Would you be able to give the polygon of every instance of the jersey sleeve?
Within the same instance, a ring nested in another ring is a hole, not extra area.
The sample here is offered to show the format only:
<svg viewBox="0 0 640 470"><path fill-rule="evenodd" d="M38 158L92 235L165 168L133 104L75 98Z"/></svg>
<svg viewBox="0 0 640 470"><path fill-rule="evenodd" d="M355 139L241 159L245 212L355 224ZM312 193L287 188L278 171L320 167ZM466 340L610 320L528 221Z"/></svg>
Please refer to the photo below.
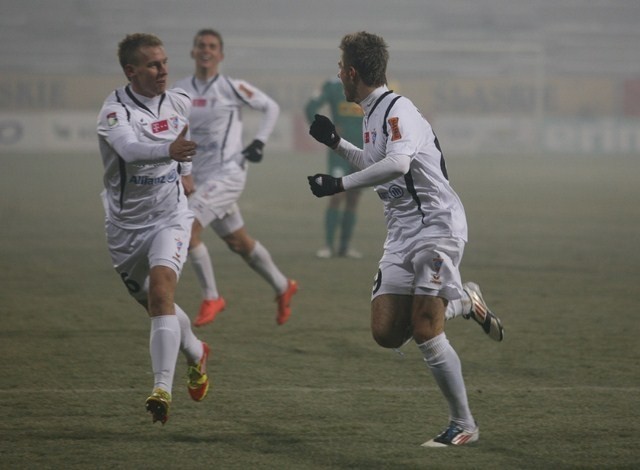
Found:
<svg viewBox="0 0 640 470"><path fill-rule="evenodd" d="M386 156L406 155L411 157L415 154L420 142L424 137L424 130L422 126L424 120L416 108L407 99L400 99L391 109L385 120L385 124L387 138L386 143Z"/></svg>
<svg viewBox="0 0 640 470"><path fill-rule="evenodd" d="M405 155L396 155L387 157L360 171L355 172L345 176L341 179L345 190L367 187L385 183L401 176L409 171L411 160L409 156Z"/></svg>
<svg viewBox="0 0 640 470"><path fill-rule="evenodd" d="M131 123L131 117L124 105L116 102L112 102L104 105L99 114L97 127L98 135L106 141L116 152L119 156L127 162L161 160L169 157L169 147L171 143L145 143L140 141Z"/></svg>
<svg viewBox="0 0 640 470"><path fill-rule="evenodd" d="M261 112L262 116L256 134L254 138L266 144L274 129L280 112L280 108L276 101L259 89L245 81L234 79L228 79L231 85L237 98L254 110Z"/></svg>

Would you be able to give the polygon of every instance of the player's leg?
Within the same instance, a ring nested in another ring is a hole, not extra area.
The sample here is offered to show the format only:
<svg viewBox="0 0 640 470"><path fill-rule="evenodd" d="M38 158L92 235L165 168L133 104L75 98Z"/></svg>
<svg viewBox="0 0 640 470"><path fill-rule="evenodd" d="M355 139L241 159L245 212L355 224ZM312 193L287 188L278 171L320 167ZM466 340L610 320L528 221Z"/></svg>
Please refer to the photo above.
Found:
<svg viewBox="0 0 640 470"><path fill-rule="evenodd" d="M390 256L385 253L379 264L378 271L375 277L371 297L371 329L372 335L377 344L383 347L397 349L407 342L412 336L411 314L413 287L413 277L408 264L397 263L398 257Z"/></svg>
<svg viewBox="0 0 640 470"><path fill-rule="evenodd" d="M199 220L195 218L191 230L191 239L189 243L189 259L202 293L202 301L196 317L193 323L196 326L202 326L212 322L218 314L226 308L226 301L220 296L213 266L209 252L201 237L203 228Z"/></svg>
<svg viewBox="0 0 640 470"><path fill-rule="evenodd" d="M412 337L411 313L412 297L409 295L383 294L373 298L371 305L371 331L374 339L378 345L385 348L396 349L401 347L406 341Z"/></svg>
<svg viewBox="0 0 640 470"><path fill-rule="evenodd" d="M131 295L150 314L152 304L149 297L150 275L149 262L147 252L155 233L155 229L145 230L123 230L114 225L107 223L106 228L107 241L113 264L120 277ZM179 330L173 322L175 315L152 316L150 324L150 351L154 381L153 391L146 401L146 409L152 413L153 421L166 422L171 399L171 390L173 375L171 346L175 344L175 354L177 355L179 340ZM154 289L156 293L159 288L158 278L165 273L157 268L154 272ZM153 302L153 311L155 312L162 308L162 302L156 297ZM169 348L161 347L164 342L169 343Z"/></svg>
<svg viewBox="0 0 640 470"><path fill-rule="evenodd" d="M362 254L351 247L351 242L357 219L357 208L361 193L361 190L351 190L344 193L345 197L345 204L341 222L340 239L338 253L339 256L345 256L351 258L361 258Z"/></svg>
<svg viewBox="0 0 640 470"><path fill-rule="evenodd" d="M346 197L346 193L338 193L328 197L328 204L324 216L325 246L316 252L316 256L320 258L330 258L337 254L335 239L343 219L343 207ZM345 176L347 173L343 168L344 162L342 158L334 152L329 149L327 161L328 166L327 171L330 175L337 178Z"/></svg>
<svg viewBox="0 0 640 470"><path fill-rule="evenodd" d="M324 217L325 246L321 248L316 252L316 257L326 259L333 257L335 252L334 248L335 244L335 238L342 214L340 206L344 197L344 193L338 193L329 197L328 204L325 210Z"/></svg>
<svg viewBox="0 0 640 470"><path fill-rule="evenodd" d="M278 310L276 320L279 325L285 324L291 314L290 302L292 297L297 291L297 282L284 276L273 260L269 252L261 243L250 236L243 225L222 237L232 251L240 255L251 268L270 284L276 293L276 300L278 304ZM236 226L238 221L242 221L241 214L237 211L228 215L224 220L228 228Z"/></svg>
<svg viewBox="0 0 640 470"><path fill-rule="evenodd" d="M444 331L445 323L445 313L448 300L460 298L462 294L459 269L464 243L457 240L439 240L425 245L418 251L409 254L415 274L415 291L412 307L413 338L422 353L426 363L440 389L447 401L449 408L450 423L445 432L423 445L429 446L461 445L477 440L479 435L478 428L470 410L459 357L449 342Z"/></svg>
<svg viewBox="0 0 640 470"><path fill-rule="evenodd" d="M217 315L226 308L226 301L219 293L212 261L209 251L201 238L203 229L208 225L219 235L226 230L223 220L228 209L233 210L237 198L241 193L245 180L244 171L219 180L210 180L203 184L190 196L189 205L195 216L191 232L189 257L201 289L202 301L197 315L193 324L198 327L203 326L214 321Z"/></svg>
<svg viewBox="0 0 640 470"><path fill-rule="evenodd" d="M196 339L188 336L188 331L183 332L174 301L177 283L187 256L190 227L192 222L191 212L176 215L176 218L164 226L156 227L156 231L151 237L148 253L149 274L148 279L148 290L149 314L151 318L150 351L154 380L153 394L147 399L146 408L152 414L154 422L159 420L164 424L167 420L178 353L184 338L186 349L194 350Z"/></svg>

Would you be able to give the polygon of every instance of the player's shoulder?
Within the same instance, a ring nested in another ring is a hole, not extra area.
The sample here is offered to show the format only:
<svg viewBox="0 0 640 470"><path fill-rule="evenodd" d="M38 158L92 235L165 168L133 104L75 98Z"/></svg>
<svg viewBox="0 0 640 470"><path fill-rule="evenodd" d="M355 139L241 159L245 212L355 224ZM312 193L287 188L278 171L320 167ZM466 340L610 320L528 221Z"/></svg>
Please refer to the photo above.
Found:
<svg viewBox="0 0 640 470"><path fill-rule="evenodd" d="M174 107L182 111L183 113L187 114L191 111L192 101L191 96L183 89L178 87L174 87L165 91L165 97L170 100Z"/></svg>
<svg viewBox="0 0 640 470"><path fill-rule="evenodd" d="M165 95L174 101L191 104L191 97L188 92L184 89L180 87L176 87L166 90Z"/></svg>
<svg viewBox="0 0 640 470"><path fill-rule="evenodd" d="M103 103L100 113L101 116L105 116L113 112L124 112L127 106L129 99L125 91L125 87L123 86L111 91L106 97Z"/></svg>
<svg viewBox="0 0 640 470"><path fill-rule="evenodd" d="M226 76L222 76L222 81L226 84L236 97L240 98L244 102L250 102L254 99L264 99L260 97L266 96L262 90L248 81L243 79Z"/></svg>

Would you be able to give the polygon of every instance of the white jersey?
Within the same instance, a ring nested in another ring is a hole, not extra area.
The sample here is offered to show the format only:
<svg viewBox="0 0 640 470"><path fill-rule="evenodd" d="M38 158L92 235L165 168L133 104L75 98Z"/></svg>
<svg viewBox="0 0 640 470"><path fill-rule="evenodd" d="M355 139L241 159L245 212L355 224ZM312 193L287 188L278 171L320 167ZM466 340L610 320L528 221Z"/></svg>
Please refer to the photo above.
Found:
<svg viewBox="0 0 640 470"><path fill-rule="evenodd" d="M458 196L450 185L443 156L437 139L430 125L410 100L395 93L383 86L377 89L361 103L365 116L363 120L363 150L357 154L359 168L364 169L386 158L397 156L410 156L409 171L404 175L373 187L383 202L388 231L384 249L389 252L403 252L421 238L457 238L467 241L467 224L463 206Z"/></svg>
<svg viewBox="0 0 640 470"><path fill-rule="evenodd" d="M179 163L169 157L169 147L186 125L191 106L190 98L184 91L170 90L159 96L151 99L135 94L128 85L117 89L107 97L99 114L97 128L100 150L105 171L103 199L108 221L122 228L141 228L155 225L157 221L174 215L176 211L189 210L180 176L191 173L191 163Z"/></svg>
<svg viewBox="0 0 640 470"><path fill-rule="evenodd" d="M222 166L227 171L245 168L242 152L244 148L243 135L242 108L246 106L263 113L255 138L266 144L275 126L279 113L279 106L275 101L263 92L245 81L232 79L222 74L218 74L205 83L192 76L176 81L176 86L187 91L192 99L193 107L189 119L192 138L198 145L197 154L193 159L193 176L196 186L220 176Z"/></svg>

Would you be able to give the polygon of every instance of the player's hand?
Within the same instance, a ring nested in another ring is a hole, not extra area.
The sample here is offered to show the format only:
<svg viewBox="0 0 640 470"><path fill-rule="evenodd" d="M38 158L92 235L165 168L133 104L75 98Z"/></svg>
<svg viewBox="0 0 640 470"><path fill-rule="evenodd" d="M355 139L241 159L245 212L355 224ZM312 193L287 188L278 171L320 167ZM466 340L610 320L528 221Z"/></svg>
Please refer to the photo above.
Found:
<svg viewBox="0 0 640 470"><path fill-rule="evenodd" d="M307 177L311 191L317 197L329 196L344 191L344 188L342 182L342 178L336 178L326 174L315 174L315 175Z"/></svg>
<svg viewBox="0 0 640 470"><path fill-rule="evenodd" d="M185 136L188 130L188 125L185 126L176 139L169 145L169 154L172 159L181 162L190 162L196 153L196 143L185 138Z"/></svg>
<svg viewBox="0 0 640 470"><path fill-rule="evenodd" d="M310 124L309 134L315 139L333 149L335 149L341 138L337 132L335 126L329 118L323 115L315 114L314 121Z"/></svg>
<svg viewBox="0 0 640 470"><path fill-rule="evenodd" d="M252 162L257 163L261 161L263 157L263 152L264 144L262 141L255 139L242 151L243 156L248 160Z"/></svg>

